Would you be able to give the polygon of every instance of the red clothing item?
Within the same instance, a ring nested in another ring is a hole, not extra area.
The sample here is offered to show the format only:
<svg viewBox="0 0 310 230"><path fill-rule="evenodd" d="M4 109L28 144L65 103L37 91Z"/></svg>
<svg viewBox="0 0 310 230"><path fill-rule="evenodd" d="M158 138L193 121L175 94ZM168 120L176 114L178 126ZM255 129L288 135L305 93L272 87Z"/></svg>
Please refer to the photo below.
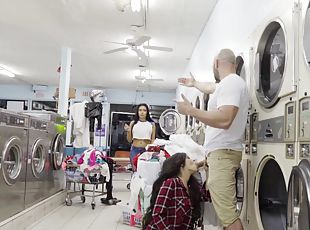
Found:
<svg viewBox="0 0 310 230"><path fill-rule="evenodd" d="M192 211L191 202L188 193L180 178L170 178L163 182L156 200L152 215L152 219L150 223L146 228L146 230L187 230L192 229L191 222L192 215Z"/></svg>

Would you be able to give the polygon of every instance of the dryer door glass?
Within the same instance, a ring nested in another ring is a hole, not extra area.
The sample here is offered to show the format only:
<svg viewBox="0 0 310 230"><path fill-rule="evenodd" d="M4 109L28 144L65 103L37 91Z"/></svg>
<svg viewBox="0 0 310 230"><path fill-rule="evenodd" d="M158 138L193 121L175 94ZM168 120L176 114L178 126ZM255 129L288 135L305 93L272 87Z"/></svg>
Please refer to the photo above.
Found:
<svg viewBox="0 0 310 230"><path fill-rule="evenodd" d="M198 109L200 109L200 98L197 96L195 104L195 107ZM199 124L199 120L198 119L195 119L196 121L197 126Z"/></svg>
<svg viewBox="0 0 310 230"><path fill-rule="evenodd" d="M191 116L189 116L189 125L190 131L192 129L193 125L193 117ZM191 104L192 106L192 103Z"/></svg>
<svg viewBox="0 0 310 230"><path fill-rule="evenodd" d="M305 54L305 60L309 67L310 65L310 4L309 4L305 18L304 25L304 33L303 42Z"/></svg>
<svg viewBox="0 0 310 230"><path fill-rule="evenodd" d="M62 161L63 163L64 153L64 141L61 135L58 135L55 139L54 143L52 147L52 163L55 170L57 170L61 169Z"/></svg>
<svg viewBox="0 0 310 230"><path fill-rule="evenodd" d="M256 92L257 98L260 104L267 108L274 106L278 100L278 95L281 89L284 74L286 55L286 44L284 32L281 26L278 22L273 22L268 25L263 34L260 40L258 47L258 57L256 65L260 65L258 68L259 74L255 76L258 77L255 82L259 85L256 86Z"/></svg>
<svg viewBox="0 0 310 230"><path fill-rule="evenodd" d="M32 171L35 177L40 177L40 174L43 172L45 164L46 158L46 150L42 143L44 141L42 140L37 140L33 148L32 157Z"/></svg>
<svg viewBox="0 0 310 230"><path fill-rule="evenodd" d="M204 94L204 109L207 110L208 110L208 104L210 96L209 94Z"/></svg>
<svg viewBox="0 0 310 230"><path fill-rule="evenodd" d="M185 115L185 130L187 130L188 126L188 117L189 116Z"/></svg>
<svg viewBox="0 0 310 230"><path fill-rule="evenodd" d="M165 134L168 135L175 134L179 129L181 125L181 119L180 115L176 110L172 109L166 109L161 115L159 121L160 127Z"/></svg>
<svg viewBox="0 0 310 230"><path fill-rule="evenodd" d="M244 176L242 168L239 168L236 172L236 189L237 205L237 209L238 213L240 213L242 209L244 196Z"/></svg>
<svg viewBox="0 0 310 230"><path fill-rule="evenodd" d="M256 175L260 175L261 176L256 178L259 182L258 195L255 191L255 195L258 196L260 217L261 218L261 222L265 230L273 230L277 229L281 230L285 230L286 221L287 199L287 191L284 176L278 163L273 159L269 159L265 164L258 169L261 170L261 173L258 171Z"/></svg>
<svg viewBox="0 0 310 230"><path fill-rule="evenodd" d="M4 152L3 163L3 172L4 178L7 184L11 185L15 183L19 176L21 171L22 161L22 151L20 146L15 144L11 141L11 142L5 150Z"/></svg>
<svg viewBox="0 0 310 230"><path fill-rule="evenodd" d="M310 225L310 202L309 204L310 199L309 194L310 196L309 180L310 182L310 166L309 161L303 160L299 165L294 167L291 174L289 185L288 201L287 218L287 229L291 229L308 230Z"/></svg>
<svg viewBox="0 0 310 230"><path fill-rule="evenodd" d="M237 56L236 61L236 73L245 80L246 80L246 76L244 62L243 58L241 56Z"/></svg>

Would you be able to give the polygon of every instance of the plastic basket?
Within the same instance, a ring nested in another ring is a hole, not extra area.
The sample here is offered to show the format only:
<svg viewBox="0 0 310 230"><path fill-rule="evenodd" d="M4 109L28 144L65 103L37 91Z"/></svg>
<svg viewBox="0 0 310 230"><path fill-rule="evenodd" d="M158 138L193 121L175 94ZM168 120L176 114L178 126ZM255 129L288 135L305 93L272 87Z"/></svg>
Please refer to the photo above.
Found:
<svg viewBox="0 0 310 230"><path fill-rule="evenodd" d="M143 217L141 213L135 213L131 212L128 204L123 204L125 203L118 205L122 207L122 217L123 223L128 225L141 228L142 226L142 217Z"/></svg>

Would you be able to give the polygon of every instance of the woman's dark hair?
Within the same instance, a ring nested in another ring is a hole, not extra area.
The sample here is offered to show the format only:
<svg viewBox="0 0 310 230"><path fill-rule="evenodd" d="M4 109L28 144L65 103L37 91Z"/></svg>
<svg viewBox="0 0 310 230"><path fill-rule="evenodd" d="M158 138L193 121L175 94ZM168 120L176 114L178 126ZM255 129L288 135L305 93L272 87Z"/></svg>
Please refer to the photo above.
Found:
<svg viewBox="0 0 310 230"><path fill-rule="evenodd" d="M134 124L132 125L135 125L139 120L139 108L143 106L146 108L147 112L146 117L146 121L153 122L152 118L150 116L149 108L147 104L143 103L142 103L138 105L137 104L134 120Z"/></svg>
<svg viewBox="0 0 310 230"><path fill-rule="evenodd" d="M181 168L185 166L185 161L187 157L186 153L176 153L166 160L165 160L163 164L162 169L157 180L153 183L152 193L150 202L150 206L147 209L145 214L143 218L142 225L143 225L142 229L145 229L150 222L151 222L152 214L158 194L162 185L164 181L170 178L175 178L179 175ZM192 219L192 225L199 219L201 214L200 205L201 198L200 193L200 186L196 179L192 175L188 182L189 193L191 204L193 208Z"/></svg>

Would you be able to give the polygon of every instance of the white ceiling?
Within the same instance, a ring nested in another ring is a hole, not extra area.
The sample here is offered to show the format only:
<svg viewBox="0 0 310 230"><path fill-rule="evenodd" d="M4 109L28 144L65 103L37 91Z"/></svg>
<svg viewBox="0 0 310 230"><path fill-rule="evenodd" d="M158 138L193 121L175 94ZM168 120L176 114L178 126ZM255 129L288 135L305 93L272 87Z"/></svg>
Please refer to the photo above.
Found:
<svg viewBox="0 0 310 230"><path fill-rule="evenodd" d="M196 42L215 5L217 0L148 0L148 8L145 27L136 32L132 30L131 24L143 24L143 13L134 13L128 8L124 13L117 10L113 0L29 0L25 1L15 0L0 0L0 63L8 67L19 75L14 79L0 76L0 84L36 84L57 85L59 81L57 70L60 63L61 53L61 47L72 47L72 61L71 86L138 89L136 87L145 87L134 78L135 72L138 68L138 57L124 51L107 55L102 52L120 47L120 45L105 43L107 41L123 42L137 33L152 36L149 45L164 46L174 48L173 52L150 51L149 58L151 75L155 78L164 78L163 82L152 83L148 89L154 91L171 90L176 88L176 78L183 74Z"/></svg>

